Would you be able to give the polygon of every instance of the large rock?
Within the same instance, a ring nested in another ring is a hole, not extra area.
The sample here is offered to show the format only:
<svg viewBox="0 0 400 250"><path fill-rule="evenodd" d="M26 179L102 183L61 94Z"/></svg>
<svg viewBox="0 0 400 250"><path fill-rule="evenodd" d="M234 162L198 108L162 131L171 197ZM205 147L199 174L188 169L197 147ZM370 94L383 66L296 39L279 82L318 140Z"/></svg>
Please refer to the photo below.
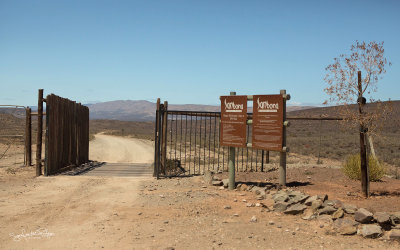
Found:
<svg viewBox="0 0 400 250"><path fill-rule="evenodd" d="M297 195L292 198L291 199L292 203L302 203L310 197L308 195L300 194L301 195Z"/></svg>
<svg viewBox="0 0 400 250"><path fill-rule="evenodd" d="M275 206L273 206L275 211L282 212L286 210L289 205L289 203L285 202L278 202L273 205Z"/></svg>
<svg viewBox="0 0 400 250"><path fill-rule="evenodd" d="M357 210L354 215L354 219L359 222L363 224L373 223L372 222L373 218L373 214L367 210L363 208L361 208Z"/></svg>
<svg viewBox="0 0 400 250"><path fill-rule="evenodd" d="M339 229L338 228L338 233L342 235L353 235L357 233L357 228L353 226L347 226L343 227Z"/></svg>
<svg viewBox="0 0 400 250"><path fill-rule="evenodd" d="M316 195L314 196L312 196L307 199L304 203L305 205L310 206L312 205L312 202L317 200L318 198L318 196Z"/></svg>
<svg viewBox="0 0 400 250"><path fill-rule="evenodd" d="M290 191L288 192L287 193L291 199L292 198L298 196L300 196L304 194L299 191Z"/></svg>
<svg viewBox="0 0 400 250"><path fill-rule="evenodd" d="M346 226L353 226L355 227L360 224L359 223L355 221L348 218L340 218L336 220L335 220L333 224L335 228L338 228Z"/></svg>
<svg viewBox="0 0 400 250"><path fill-rule="evenodd" d="M380 226L375 224L372 224L368 225L362 225L359 229L358 234L361 234L363 237L368 238L377 238L381 236L383 232Z"/></svg>
<svg viewBox="0 0 400 250"><path fill-rule="evenodd" d="M332 206L326 206L322 208L323 209L318 210L318 213L321 215L326 214L331 215L338 210Z"/></svg>
<svg viewBox="0 0 400 250"><path fill-rule="evenodd" d="M333 224L334 227L337 232L342 235L352 235L356 233L357 233L357 226L359 223L353 220L352 220L345 218L340 218L336 220L335 220Z"/></svg>
<svg viewBox="0 0 400 250"><path fill-rule="evenodd" d="M339 200L332 200L333 204L334 202L334 207L338 209L343 207L343 202Z"/></svg>
<svg viewBox="0 0 400 250"><path fill-rule="evenodd" d="M289 200L289 196L285 193L278 193L274 195L273 198L274 202L278 203L279 202L287 202Z"/></svg>
<svg viewBox="0 0 400 250"><path fill-rule="evenodd" d="M389 214L385 212L376 212L373 217L376 222L385 230L387 231L391 229L392 225L393 224Z"/></svg>
<svg viewBox="0 0 400 250"><path fill-rule="evenodd" d="M291 206L284 211L285 214L290 214L294 215L302 213L307 207L307 206L302 204L296 203L298 204L295 204Z"/></svg>
<svg viewBox="0 0 400 250"><path fill-rule="evenodd" d="M314 201L313 201L311 205L311 208L314 210L316 210L321 207L323 203L322 200L318 199Z"/></svg>
<svg viewBox="0 0 400 250"><path fill-rule="evenodd" d="M380 224L384 224L389 223L391 222L390 217L391 216L387 213L383 212L376 212L373 216L374 219Z"/></svg>
<svg viewBox="0 0 400 250"><path fill-rule="evenodd" d="M344 212L342 208L340 206L332 215L332 219L335 220L343 217L344 216Z"/></svg>
<svg viewBox="0 0 400 250"><path fill-rule="evenodd" d="M357 207L353 205L344 203L342 206L343 210L348 214L353 214L357 211Z"/></svg>
<svg viewBox="0 0 400 250"><path fill-rule="evenodd" d="M313 209L309 208L308 208L303 211L303 215L302 219L307 220L311 220L316 218L316 213Z"/></svg>

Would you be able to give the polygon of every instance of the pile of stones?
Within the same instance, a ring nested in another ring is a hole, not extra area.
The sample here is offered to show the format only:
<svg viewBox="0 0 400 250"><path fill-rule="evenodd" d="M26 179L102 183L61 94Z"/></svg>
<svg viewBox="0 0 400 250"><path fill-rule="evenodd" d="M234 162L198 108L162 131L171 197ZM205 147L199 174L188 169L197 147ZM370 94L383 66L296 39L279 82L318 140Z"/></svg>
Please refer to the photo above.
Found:
<svg viewBox="0 0 400 250"><path fill-rule="evenodd" d="M392 213L378 212L374 214L363 208L357 208L356 206L342 202L338 200L329 200L327 195L320 195L310 196L298 191L294 191L289 189L275 191L269 192L274 202L273 206L275 211L283 212L285 214L301 214L303 220L311 220L316 219L331 224L336 232L343 235L361 235L366 238L378 238L385 234L389 239L400 240L400 212Z"/></svg>
<svg viewBox="0 0 400 250"><path fill-rule="evenodd" d="M270 210L290 215L301 215L303 220L319 220L321 228L329 225L337 233L343 235L360 235L366 238L379 238L383 236L387 239L394 240L400 240L400 212L391 213L381 212L372 213L364 208L359 208L353 205L342 202L338 200L329 200L327 195L320 195L310 196L299 191L287 189L276 190L276 186L272 184L262 187L252 185L238 184L235 190L254 192L257 196L257 200L269 199L273 199L274 205ZM228 188L228 179L221 180L217 180L211 177L210 183L215 186L221 186L221 188Z"/></svg>

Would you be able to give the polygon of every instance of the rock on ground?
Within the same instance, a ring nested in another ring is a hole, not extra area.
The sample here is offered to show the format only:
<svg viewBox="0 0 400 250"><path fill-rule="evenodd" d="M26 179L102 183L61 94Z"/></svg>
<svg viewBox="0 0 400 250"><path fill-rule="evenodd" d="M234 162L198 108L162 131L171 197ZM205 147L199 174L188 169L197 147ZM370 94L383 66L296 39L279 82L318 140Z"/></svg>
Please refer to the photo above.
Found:
<svg viewBox="0 0 400 250"><path fill-rule="evenodd" d="M296 203L298 204L295 204L291 206L284 211L285 214L290 214L294 215L298 214L303 213L303 212L307 207L307 206L302 204Z"/></svg>
<svg viewBox="0 0 400 250"><path fill-rule="evenodd" d="M362 235L363 237L368 238L377 238L381 236L383 232L380 226L375 224L369 224L367 225L362 225L358 233Z"/></svg>
<svg viewBox="0 0 400 250"><path fill-rule="evenodd" d="M363 208L361 208L356 211L354 216L355 220L363 224L371 223L373 218L373 214L367 210Z"/></svg>

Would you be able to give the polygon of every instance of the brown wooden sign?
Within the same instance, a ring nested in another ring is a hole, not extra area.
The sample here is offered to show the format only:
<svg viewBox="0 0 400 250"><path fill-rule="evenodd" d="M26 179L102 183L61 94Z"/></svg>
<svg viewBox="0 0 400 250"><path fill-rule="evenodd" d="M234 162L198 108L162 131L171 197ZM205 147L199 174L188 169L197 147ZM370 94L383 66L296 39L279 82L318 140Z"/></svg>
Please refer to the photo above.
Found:
<svg viewBox="0 0 400 250"><path fill-rule="evenodd" d="M246 147L246 133L247 111L247 96L221 96L221 113L220 136L220 146L242 147Z"/></svg>
<svg viewBox="0 0 400 250"><path fill-rule="evenodd" d="M252 147L259 149L273 151L282 151L283 139L283 99L282 95L253 95L253 120L252 143Z"/></svg>

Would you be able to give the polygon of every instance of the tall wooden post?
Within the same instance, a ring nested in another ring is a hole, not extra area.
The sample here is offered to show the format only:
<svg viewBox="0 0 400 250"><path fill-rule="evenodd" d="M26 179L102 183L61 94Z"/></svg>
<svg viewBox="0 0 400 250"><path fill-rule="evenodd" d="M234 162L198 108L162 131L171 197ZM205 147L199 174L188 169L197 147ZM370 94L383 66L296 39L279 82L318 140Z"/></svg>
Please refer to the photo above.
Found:
<svg viewBox="0 0 400 250"><path fill-rule="evenodd" d="M159 141L158 139L160 135L159 128L159 121L160 103L160 98L157 99L156 107L156 111L155 128L155 137L154 144L155 142L154 155L154 162L153 177L157 176L158 167L159 157L160 157L159 152Z"/></svg>
<svg viewBox="0 0 400 250"><path fill-rule="evenodd" d="M359 109L360 127L360 149L361 171L361 175L362 193L363 191L365 197L368 198L369 194L369 177L367 161L366 144L365 135L367 128L364 127L363 122L363 106L365 103L364 99L362 95L362 90L361 71L358 71L358 105Z"/></svg>
<svg viewBox="0 0 400 250"><path fill-rule="evenodd" d="M229 159L228 163L229 179L229 184L228 186L230 190L233 190L235 187L235 147L229 147ZM230 92L231 97L236 95L236 92Z"/></svg>
<svg viewBox="0 0 400 250"><path fill-rule="evenodd" d="M283 149L285 149L280 152L280 158L279 177L280 175L279 181L280 185L286 186L286 162L287 156L286 151L286 126L283 126L282 145ZM280 90L280 94L284 97L283 100L283 122L287 121L286 120L286 90Z"/></svg>
<svg viewBox="0 0 400 250"><path fill-rule="evenodd" d="M49 172L49 147L49 116L51 116L50 111L50 104L49 106L47 101L46 106L46 118L45 123L46 121L45 128L45 149L44 166L44 170L43 172L45 176L48 176Z"/></svg>
<svg viewBox="0 0 400 250"><path fill-rule="evenodd" d="M43 117L43 89L39 89L38 96L38 120L37 125L38 123L37 134L37 142L36 161L36 176L40 176L42 171L41 165L42 165L41 161L42 147L42 143Z"/></svg>
<svg viewBox="0 0 400 250"><path fill-rule="evenodd" d="M166 162L167 156L166 158L167 144L167 122L168 116L167 112L168 108L168 102L166 101L164 101L163 113L162 124L162 137L163 135L162 142L162 159L161 170L164 175L166 174Z"/></svg>
<svg viewBox="0 0 400 250"><path fill-rule="evenodd" d="M31 108L27 107L26 110L26 120L25 137L26 135L25 143L26 161L26 166L31 166L32 164L32 137L31 133L32 131L31 124L32 126L31 119Z"/></svg>

